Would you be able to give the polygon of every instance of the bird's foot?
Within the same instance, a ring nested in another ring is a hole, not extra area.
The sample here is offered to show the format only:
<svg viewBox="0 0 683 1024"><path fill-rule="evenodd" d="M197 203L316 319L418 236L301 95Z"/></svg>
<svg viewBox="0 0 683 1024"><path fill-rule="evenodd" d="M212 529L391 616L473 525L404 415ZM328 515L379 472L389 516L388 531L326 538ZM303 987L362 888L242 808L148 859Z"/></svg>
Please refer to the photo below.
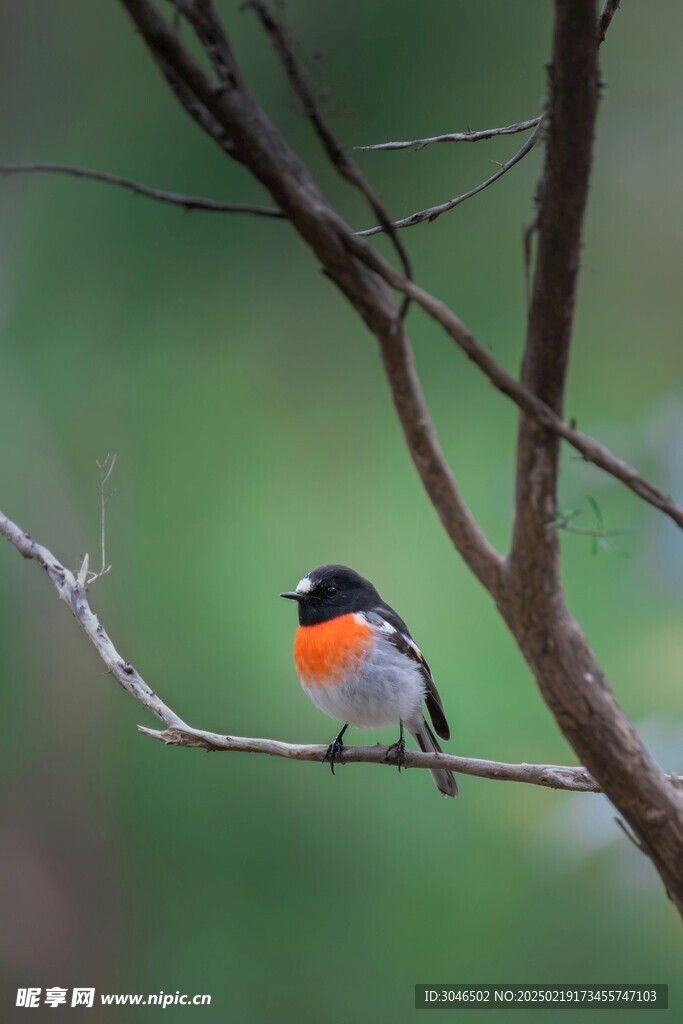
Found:
<svg viewBox="0 0 683 1024"><path fill-rule="evenodd" d="M386 752L385 759L387 761L395 760L399 773L406 762L405 740L402 732L397 742L388 747Z"/></svg>
<svg viewBox="0 0 683 1024"><path fill-rule="evenodd" d="M334 740L328 747L323 759L323 763L329 763L333 776L335 763L342 764L344 763L343 757L344 745L342 741L342 736L344 729L342 732L336 736Z"/></svg>

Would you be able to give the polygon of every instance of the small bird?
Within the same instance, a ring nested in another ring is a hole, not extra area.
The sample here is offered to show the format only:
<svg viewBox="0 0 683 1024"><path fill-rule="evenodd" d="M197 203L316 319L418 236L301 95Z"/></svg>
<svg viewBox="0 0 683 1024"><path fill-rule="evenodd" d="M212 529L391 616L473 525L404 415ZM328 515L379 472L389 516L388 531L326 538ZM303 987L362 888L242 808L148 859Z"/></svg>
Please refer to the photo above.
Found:
<svg viewBox="0 0 683 1024"><path fill-rule="evenodd" d="M392 752L400 770L405 761L404 725L423 752L442 752L425 718L421 706L425 703L437 734L446 741L451 737L441 700L427 663L399 615L384 602L371 582L344 565L323 565L307 573L292 590L279 595L297 602L299 618L294 647L295 666L303 689L314 704L331 717L343 723L343 727L328 748L324 761L329 761L333 773L335 762L343 763L343 736L349 724L362 728L400 726L399 740L388 749L387 758ZM452 771L445 769L432 769L431 774L440 793L454 798L459 792Z"/></svg>

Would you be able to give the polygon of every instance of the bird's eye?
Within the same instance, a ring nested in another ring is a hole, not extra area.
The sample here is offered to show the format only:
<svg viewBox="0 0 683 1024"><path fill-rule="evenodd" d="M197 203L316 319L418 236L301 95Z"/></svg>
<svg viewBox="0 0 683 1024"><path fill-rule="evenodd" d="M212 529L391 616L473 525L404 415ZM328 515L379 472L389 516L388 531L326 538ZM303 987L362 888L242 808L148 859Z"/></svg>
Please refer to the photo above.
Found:
<svg viewBox="0 0 683 1024"><path fill-rule="evenodd" d="M325 586L325 594L331 597L335 595L337 591L337 587L333 584Z"/></svg>

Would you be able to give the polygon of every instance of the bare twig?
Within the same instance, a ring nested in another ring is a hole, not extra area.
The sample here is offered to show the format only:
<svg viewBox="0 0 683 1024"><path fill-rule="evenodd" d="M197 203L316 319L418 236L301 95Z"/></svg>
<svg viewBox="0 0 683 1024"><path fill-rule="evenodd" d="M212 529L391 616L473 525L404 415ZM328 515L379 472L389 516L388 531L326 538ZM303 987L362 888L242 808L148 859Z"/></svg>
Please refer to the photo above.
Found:
<svg viewBox="0 0 683 1024"><path fill-rule="evenodd" d="M454 133L405 141L397 141L353 147L358 151L393 151L409 149L416 152L432 144L443 143L475 142L492 139L496 137L520 133L530 130L538 125L541 119L542 114L532 119L506 126L478 131L467 130L466 132Z"/></svg>
<svg viewBox="0 0 683 1024"><path fill-rule="evenodd" d="M112 456L108 453L103 461L96 460L96 464L99 470L100 476L101 531L101 568L99 572L91 574L88 579L86 556L84 560L86 587L90 585L110 571L111 567L106 560L106 509L110 499L115 495L115 490L107 494L106 485L109 480L115 465L117 457L116 453Z"/></svg>
<svg viewBox="0 0 683 1024"><path fill-rule="evenodd" d="M284 218L282 212L276 209L253 204L226 203L216 200L166 191L141 184L113 174L71 166L49 163L29 163L27 164L0 164L0 175L11 175L44 173L63 175L96 181L124 188L135 194L160 202L181 207L188 211L196 210L220 213L241 213L272 218Z"/></svg>
<svg viewBox="0 0 683 1024"><path fill-rule="evenodd" d="M604 41L611 22L616 12L620 5L620 0L605 0L600 15L598 28L599 40L600 46Z"/></svg>
<svg viewBox="0 0 683 1024"><path fill-rule="evenodd" d="M647 854L647 850L643 843L640 842L633 832L623 820L617 816L614 816L614 821L624 834L629 841L642 853Z"/></svg>
<svg viewBox="0 0 683 1024"><path fill-rule="evenodd" d="M139 726L139 732L172 745L202 748L208 750L238 751L267 754L295 760L321 762L328 745L299 745L263 738L246 738L198 730L185 723L148 685L133 666L121 657L89 604L83 583L45 547L34 540L15 523L0 512L0 532L14 545L24 558L35 561L47 573L59 596L69 607L110 673L128 694L154 715L166 727L161 731ZM519 782L555 789L582 792L600 792L600 788L585 768L551 765L513 764L448 755L408 751L406 755L406 767L423 768L445 767L460 773L494 780ZM387 747L378 744L370 747L345 747L343 761L351 763L391 764L387 759Z"/></svg>
<svg viewBox="0 0 683 1024"><path fill-rule="evenodd" d="M453 209L481 192L497 181L528 154L538 142L541 136L543 124L543 115L537 121L535 129L530 137L516 154L499 168L494 174L474 188L467 192L443 203L417 212L392 224L395 230L411 227L424 222L432 222L443 214ZM371 228L355 232L356 236L367 237L385 232L385 228L381 224Z"/></svg>
<svg viewBox="0 0 683 1024"><path fill-rule="evenodd" d="M444 754L426 753L406 750L405 768L446 768L461 774L502 781L526 783L559 790L599 793L601 788L584 768L548 765L511 764ZM328 749L327 745L308 745L292 744L269 739L257 739L223 735L185 727L174 727L164 730L155 730L139 726L139 731L169 745L197 747L211 751L236 751L274 755L293 760L321 762ZM344 747L343 763L365 763L395 766L387 756L387 746L377 745Z"/></svg>

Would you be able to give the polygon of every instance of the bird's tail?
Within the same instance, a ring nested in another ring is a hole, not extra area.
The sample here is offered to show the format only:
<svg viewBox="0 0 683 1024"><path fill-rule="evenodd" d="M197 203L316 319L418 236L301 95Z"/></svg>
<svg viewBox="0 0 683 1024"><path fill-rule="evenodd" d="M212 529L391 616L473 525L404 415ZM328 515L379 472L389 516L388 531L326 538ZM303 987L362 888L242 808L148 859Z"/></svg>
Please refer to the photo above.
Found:
<svg viewBox="0 0 683 1024"><path fill-rule="evenodd" d="M412 727L409 731L417 743L421 751L430 753L434 752L442 753L439 744L424 718L420 724ZM458 787L453 773L447 769L431 769L430 772L439 791L445 796L456 798L458 794Z"/></svg>

